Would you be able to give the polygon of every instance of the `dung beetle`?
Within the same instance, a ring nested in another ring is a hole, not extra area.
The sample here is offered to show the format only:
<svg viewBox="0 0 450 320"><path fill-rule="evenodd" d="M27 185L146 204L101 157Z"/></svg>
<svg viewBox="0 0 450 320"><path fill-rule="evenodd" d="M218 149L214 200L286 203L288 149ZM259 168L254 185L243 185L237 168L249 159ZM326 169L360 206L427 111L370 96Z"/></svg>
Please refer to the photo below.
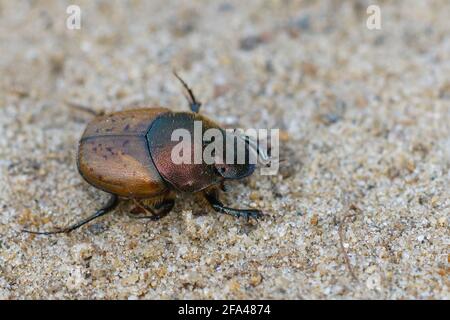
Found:
<svg viewBox="0 0 450 320"><path fill-rule="evenodd" d="M177 142L171 139L172 132L176 129L183 128L193 133L195 121L201 121L203 128L216 128L225 134L225 130L213 121L198 113L202 103L197 101L191 89L174 71L175 75L187 92L190 112L174 112L164 108L145 108L122 111L104 115L97 115L87 126L79 142L77 161L79 173L91 185L110 194L110 198L104 206L92 215L74 224L64 228L45 232L22 230L25 232L45 235L70 232L93 220L110 212L117 207L120 199L132 199L147 215L137 217L153 220L157 220L168 214L174 206L176 193L181 192L194 193L203 197L216 212L239 217L258 219L262 217L262 211L254 209L236 209L224 206L218 197L219 190L225 180L241 179L250 175L254 172L256 166L248 161L240 164L204 163L174 164L171 158L171 151ZM252 144L245 140L247 149L252 148ZM258 154L265 151L257 149Z"/></svg>

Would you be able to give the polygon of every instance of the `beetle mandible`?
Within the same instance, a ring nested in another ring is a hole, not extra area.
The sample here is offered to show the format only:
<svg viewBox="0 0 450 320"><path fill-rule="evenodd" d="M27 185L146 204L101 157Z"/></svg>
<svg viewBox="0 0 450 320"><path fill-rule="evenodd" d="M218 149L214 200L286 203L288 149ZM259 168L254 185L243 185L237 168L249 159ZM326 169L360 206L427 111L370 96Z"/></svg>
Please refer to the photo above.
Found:
<svg viewBox="0 0 450 320"><path fill-rule="evenodd" d="M201 121L203 128L215 128L226 134L220 126L199 112L202 103L197 101L193 92L181 77L174 71L174 75L181 83L187 92L190 112L174 112L164 108L145 108L122 111L104 115L97 115L87 126L79 142L77 158L77 165L80 175L91 185L110 194L110 198L104 206L92 215L66 228L46 232L22 230L26 232L45 235L70 232L93 220L110 212L117 207L120 199L131 199L148 214L139 218L158 220L168 214L174 208L176 192L185 192L198 194L205 198L212 208L217 212L239 217L258 219L262 217L262 211L255 209L236 209L224 206L218 197L219 190L225 180L241 179L254 173L255 165L247 161L242 164L231 164L219 163L207 164L203 162L199 164L174 164L171 160L171 151L177 142L171 140L171 133L176 129L183 128L192 133L194 129L194 121ZM257 148L257 154L264 154L265 150L260 149L244 137L246 151Z"/></svg>

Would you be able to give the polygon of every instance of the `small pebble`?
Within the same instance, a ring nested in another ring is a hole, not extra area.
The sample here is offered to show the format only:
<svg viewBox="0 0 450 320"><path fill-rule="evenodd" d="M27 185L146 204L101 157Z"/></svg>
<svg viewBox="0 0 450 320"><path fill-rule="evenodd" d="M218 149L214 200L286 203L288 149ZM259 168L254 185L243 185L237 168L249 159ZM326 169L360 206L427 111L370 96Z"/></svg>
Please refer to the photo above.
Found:
<svg viewBox="0 0 450 320"><path fill-rule="evenodd" d="M311 225L315 226L319 225L318 224L319 219L317 214L315 214L311 217L310 221Z"/></svg>

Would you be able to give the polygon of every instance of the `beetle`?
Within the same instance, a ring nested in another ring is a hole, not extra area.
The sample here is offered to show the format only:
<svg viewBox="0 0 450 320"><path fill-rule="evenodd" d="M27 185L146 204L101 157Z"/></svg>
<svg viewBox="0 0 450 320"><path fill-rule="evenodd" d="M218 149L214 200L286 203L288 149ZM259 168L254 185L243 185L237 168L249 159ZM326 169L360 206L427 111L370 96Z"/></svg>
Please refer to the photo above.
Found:
<svg viewBox="0 0 450 320"><path fill-rule="evenodd" d="M218 129L225 134L224 130L216 123L199 112L201 104L184 80L174 71L175 77L180 81L187 93L190 111L182 112L173 112L166 108L147 108L127 110L104 115L97 115L87 126L79 142L77 158L77 165L80 175L91 185L110 194L110 198L104 206L90 216L74 224L61 229L46 232L22 230L29 233L45 235L70 232L114 210L121 199L132 199L147 215L138 217L156 221L168 214L174 206L176 194L180 192L200 194L216 212L238 217L258 219L264 215L258 209L236 209L224 206L218 196L219 190L225 181L245 178L254 172L256 166L248 161L240 164L231 164L217 163L207 164L203 161L197 164L174 164L171 160L171 150L177 142L171 140L171 134L175 129L184 128L190 132L194 131L194 121L200 121L204 129L213 128ZM246 151L256 147L248 139L244 139ZM257 149L258 155L265 151Z"/></svg>

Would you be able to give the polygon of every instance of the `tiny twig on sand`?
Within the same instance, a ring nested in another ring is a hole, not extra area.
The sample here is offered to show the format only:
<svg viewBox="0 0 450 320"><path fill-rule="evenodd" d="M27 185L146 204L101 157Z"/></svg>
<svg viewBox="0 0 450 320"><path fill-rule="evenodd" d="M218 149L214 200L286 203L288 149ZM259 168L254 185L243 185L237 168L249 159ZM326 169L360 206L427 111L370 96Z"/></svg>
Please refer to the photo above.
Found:
<svg viewBox="0 0 450 320"><path fill-rule="evenodd" d="M344 246L345 237L344 230L345 224L347 219L349 219L355 216L360 213L361 210L355 205L354 204L350 205L349 210L355 211L352 213L348 212L343 218L340 223L338 232L339 234L339 238L340 248L344 257L345 262L348 270L350 274L355 281L359 281L355 274L349 258L348 253Z"/></svg>

